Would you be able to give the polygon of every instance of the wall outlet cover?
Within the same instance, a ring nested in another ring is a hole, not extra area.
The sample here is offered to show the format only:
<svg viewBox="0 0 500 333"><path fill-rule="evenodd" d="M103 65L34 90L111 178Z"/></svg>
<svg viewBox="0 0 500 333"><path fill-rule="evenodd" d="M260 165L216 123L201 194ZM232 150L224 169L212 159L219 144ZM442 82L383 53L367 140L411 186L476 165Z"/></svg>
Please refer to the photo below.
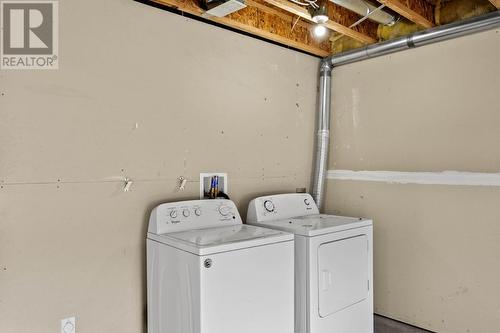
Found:
<svg viewBox="0 0 500 333"><path fill-rule="evenodd" d="M61 333L76 333L76 318L74 317L70 317L61 320Z"/></svg>

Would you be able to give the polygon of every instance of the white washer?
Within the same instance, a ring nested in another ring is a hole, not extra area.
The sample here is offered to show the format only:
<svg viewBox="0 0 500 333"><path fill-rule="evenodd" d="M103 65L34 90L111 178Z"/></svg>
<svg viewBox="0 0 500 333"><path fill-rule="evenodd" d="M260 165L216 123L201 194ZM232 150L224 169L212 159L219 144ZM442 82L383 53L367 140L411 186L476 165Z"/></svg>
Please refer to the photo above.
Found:
<svg viewBox="0 0 500 333"><path fill-rule="evenodd" d="M315 202L309 194L283 194L256 198L250 202L246 223L294 233L295 239L295 333L373 333L373 324L372 221L367 219L336 216L320 214Z"/></svg>
<svg viewBox="0 0 500 333"><path fill-rule="evenodd" d="M288 233L254 226L243 225L235 204L229 200L196 200L161 204L151 212L147 240L147 289L148 311L148 333L292 333L294 317L294 236Z"/></svg>

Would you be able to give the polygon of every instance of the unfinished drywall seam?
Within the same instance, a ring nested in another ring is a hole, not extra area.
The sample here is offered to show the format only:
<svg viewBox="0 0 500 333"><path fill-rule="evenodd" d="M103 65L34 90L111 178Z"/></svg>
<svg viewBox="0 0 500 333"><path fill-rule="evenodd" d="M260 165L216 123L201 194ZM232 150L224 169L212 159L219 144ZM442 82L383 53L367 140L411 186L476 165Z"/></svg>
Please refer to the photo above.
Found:
<svg viewBox="0 0 500 333"><path fill-rule="evenodd" d="M327 179L340 180L369 181L374 182L381 182L399 184L443 185L460 186L500 186L500 173L463 172L459 171L425 172L412 172L390 171L363 171L341 170L328 170Z"/></svg>
<svg viewBox="0 0 500 333"><path fill-rule="evenodd" d="M127 179L132 181L135 183L167 182L172 182L179 181L179 177L175 178L170 177L166 178L140 178L136 179L131 177L114 177L116 178L105 180L63 180L59 179L56 181L29 181L23 182L17 181L9 182L11 181L0 180L0 185L11 186L34 185L42 185L65 184L95 184L118 183L125 183ZM231 178L235 180L256 180L260 179L265 180L294 179L296 178L296 174L283 174L285 175L273 176L274 175L268 176L263 175L261 176L252 176L240 177L236 176ZM186 183L199 183L198 179L194 175L186 179ZM190 180L190 178L195 179L197 180Z"/></svg>

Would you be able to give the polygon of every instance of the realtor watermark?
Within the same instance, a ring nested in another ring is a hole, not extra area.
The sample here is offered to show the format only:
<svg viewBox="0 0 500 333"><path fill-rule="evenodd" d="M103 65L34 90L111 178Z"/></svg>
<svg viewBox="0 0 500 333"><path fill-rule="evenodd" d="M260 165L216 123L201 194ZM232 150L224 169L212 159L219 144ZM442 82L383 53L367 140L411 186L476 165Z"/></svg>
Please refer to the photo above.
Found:
<svg viewBox="0 0 500 333"><path fill-rule="evenodd" d="M21 0L2 0L0 3L0 12L2 31L1 36L0 69L58 69L58 1L40 0L27 1Z"/></svg>

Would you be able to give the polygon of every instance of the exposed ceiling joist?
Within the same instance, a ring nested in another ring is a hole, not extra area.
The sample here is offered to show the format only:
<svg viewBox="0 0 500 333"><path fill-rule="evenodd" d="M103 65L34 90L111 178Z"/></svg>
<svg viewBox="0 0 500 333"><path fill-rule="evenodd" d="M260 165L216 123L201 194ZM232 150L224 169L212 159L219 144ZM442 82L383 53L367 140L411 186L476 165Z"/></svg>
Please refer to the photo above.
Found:
<svg viewBox="0 0 500 333"><path fill-rule="evenodd" d="M199 7L195 0L150 0L150 1L173 8L177 9L186 13L207 19L232 28L254 35L313 54L323 57L330 55L331 51L329 41L320 42L312 38L310 32L312 25L304 22L300 22L292 29L295 19L293 15L267 6L260 2L260 0L251 0L247 2L248 7L224 17L205 16L203 9Z"/></svg>
<svg viewBox="0 0 500 333"><path fill-rule="evenodd" d="M376 39L372 37L362 33L336 22L330 18L330 20L324 24L327 28L333 31L343 34L347 36L355 39L364 43L372 43L376 42ZM287 0L263 0L266 2L277 7L300 17L308 21L313 22L312 18L310 14L306 8L294 4Z"/></svg>
<svg viewBox="0 0 500 333"><path fill-rule="evenodd" d="M491 3L498 9L500 9L500 0L490 0Z"/></svg>
<svg viewBox="0 0 500 333"><path fill-rule="evenodd" d="M321 38L317 25L313 21L306 4L311 1L298 0L304 2L304 6L293 3L292 0L244 0L247 6L223 17L208 16L201 7L202 0L138 0L147 1L176 9L181 13L185 13L200 17L251 35L313 54L321 57L358 48L382 40L388 40L430 27L453 22L468 17L475 16L494 11L496 6L500 10L500 0L456 0L450 1L440 0L376 0L381 4L393 10L387 15L394 16L393 11L417 24L412 24L404 20L394 25L380 25L376 22L386 22L379 17L362 21L362 12L357 8L348 6L346 2L332 0L326 1L326 12L322 9L329 19L324 25L328 29L334 32L330 34L329 38ZM374 2L370 4L376 6Z"/></svg>
<svg viewBox="0 0 500 333"><path fill-rule="evenodd" d="M429 28L435 26L433 18L432 6L424 0L408 0L404 1L398 0L378 0L380 3L385 5L407 19L422 26L422 27ZM495 1L500 1L500 0L492 0Z"/></svg>

